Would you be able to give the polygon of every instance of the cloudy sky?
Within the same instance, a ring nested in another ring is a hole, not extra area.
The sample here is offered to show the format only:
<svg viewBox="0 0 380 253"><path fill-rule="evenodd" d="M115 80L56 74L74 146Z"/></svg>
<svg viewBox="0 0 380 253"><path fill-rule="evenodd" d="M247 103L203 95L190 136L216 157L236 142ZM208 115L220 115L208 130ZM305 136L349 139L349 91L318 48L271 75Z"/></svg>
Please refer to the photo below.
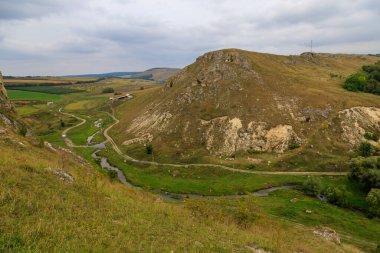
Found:
<svg viewBox="0 0 380 253"><path fill-rule="evenodd" d="M240 48L255 51L279 54L297 54L309 50L310 39L314 41L314 50L322 52L363 53L380 53L380 0L228 0L39 0L0 0L0 68L5 75L55 75L120 71L135 71L155 67L183 67L193 62L196 57L208 51L224 48Z"/></svg>

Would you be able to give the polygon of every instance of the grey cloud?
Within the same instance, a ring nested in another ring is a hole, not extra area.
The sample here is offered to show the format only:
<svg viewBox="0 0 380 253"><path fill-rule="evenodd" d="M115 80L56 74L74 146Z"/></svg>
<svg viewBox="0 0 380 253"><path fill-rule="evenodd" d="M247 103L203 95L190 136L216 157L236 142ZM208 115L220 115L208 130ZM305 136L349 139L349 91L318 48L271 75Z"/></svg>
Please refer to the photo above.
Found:
<svg viewBox="0 0 380 253"><path fill-rule="evenodd" d="M160 66L182 67L190 63L199 55L210 50L233 47L272 53L293 54L308 50L309 41L313 39L317 50L352 53L359 52L375 53L380 47L380 33L377 25L380 21L380 2L376 0L358 0L354 1L338 0L310 0L306 1L284 0L211 0L207 1L195 0L108 0L84 0L80 1L68 0L1 0L0 5L0 43L1 67L12 73L45 74L62 74L101 71L126 70L141 70L145 68ZM33 68L29 64L34 61Z"/></svg>
<svg viewBox="0 0 380 253"><path fill-rule="evenodd" d="M80 1L66 0L68 1L52 0L19 0L15 1L11 0L2 0L0 3L0 20L19 20L31 18L39 18L57 13L61 13L72 9L81 7L82 5Z"/></svg>

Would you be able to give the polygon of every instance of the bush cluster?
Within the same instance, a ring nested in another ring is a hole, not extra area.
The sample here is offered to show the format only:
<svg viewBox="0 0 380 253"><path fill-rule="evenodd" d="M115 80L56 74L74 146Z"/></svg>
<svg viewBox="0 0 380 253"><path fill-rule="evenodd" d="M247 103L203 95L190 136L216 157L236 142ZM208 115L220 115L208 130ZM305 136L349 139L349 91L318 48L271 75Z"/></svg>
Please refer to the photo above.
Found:
<svg viewBox="0 0 380 253"><path fill-rule="evenodd" d="M368 140L372 140L377 142L379 140L379 136L378 138L377 134L370 132L365 132L364 137L364 138Z"/></svg>
<svg viewBox="0 0 380 253"><path fill-rule="evenodd" d="M373 188L368 194L366 199L370 206L369 210L371 214L375 216L380 217L380 189Z"/></svg>
<svg viewBox="0 0 380 253"><path fill-rule="evenodd" d="M364 190L368 192L372 188L380 188L380 157L369 157L367 158L361 158L353 159L350 164L350 170L349 179L360 184Z"/></svg>
<svg viewBox="0 0 380 253"><path fill-rule="evenodd" d="M319 177L309 177L303 184L303 189L305 193L312 196L316 196L323 195L330 203L335 204L339 206L343 206L345 207L349 205L348 200L349 194L347 190L343 186L331 187L332 186L327 187L323 187L321 181Z"/></svg>
<svg viewBox="0 0 380 253"><path fill-rule="evenodd" d="M102 93L114 93L114 89L111 87L106 87L108 88L104 88L102 91Z"/></svg>
<svg viewBox="0 0 380 253"><path fill-rule="evenodd" d="M359 92L357 91L372 93L379 95L380 95L380 61L372 65L367 65L362 67L363 72L358 74L354 74L347 78L343 85L344 88L350 91Z"/></svg>
<svg viewBox="0 0 380 253"><path fill-rule="evenodd" d="M380 217L380 157L370 157L364 158L355 159L351 162L350 167L351 167L351 171L349 175L349 179L360 184L364 191L368 192L366 200L370 206L369 211L374 216Z"/></svg>
<svg viewBox="0 0 380 253"><path fill-rule="evenodd" d="M364 157L368 157L372 155L373 151L373 148L371 144L367 142L363 142L359 145L358 152L359 150L359 155Z"/></svg>

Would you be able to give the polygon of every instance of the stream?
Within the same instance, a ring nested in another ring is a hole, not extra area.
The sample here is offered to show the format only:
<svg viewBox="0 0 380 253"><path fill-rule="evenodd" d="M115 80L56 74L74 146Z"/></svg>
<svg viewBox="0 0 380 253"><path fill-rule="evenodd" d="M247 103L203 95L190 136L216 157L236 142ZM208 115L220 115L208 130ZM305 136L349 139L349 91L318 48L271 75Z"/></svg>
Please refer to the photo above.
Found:
<svg viewBox="0 0 380 253"><path fill-rule="evenodd" d="M210 195L188 194L174 193L168 192L162 193L158 195L164 200L174 202L181 202L187 199L211 199L220 198L237 199L251 197L253 196L258 197L268 196L272 192L279 190L285 190L293 189L297 186L293 185L283 185L285 186L272 187L265 189L259 190L249 194L245 194L239 195L240 194L226 195ZM117 176L120 182L130 187L140 190L144 189L134 185L129 181L127 179L121 169L113 166L109 163L107 158L99 156L98 154L105 146L103 142L95 147L99 148L92 154L93 159L100 160L100 166L104 169L118 172L117 173Z"/></svg>

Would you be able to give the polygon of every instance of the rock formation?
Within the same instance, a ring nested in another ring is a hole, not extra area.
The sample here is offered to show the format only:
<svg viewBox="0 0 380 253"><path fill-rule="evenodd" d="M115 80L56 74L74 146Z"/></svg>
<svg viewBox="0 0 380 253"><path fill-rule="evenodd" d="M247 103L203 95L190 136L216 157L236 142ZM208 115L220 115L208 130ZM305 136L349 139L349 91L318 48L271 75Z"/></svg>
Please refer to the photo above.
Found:
<svg viewBox="0 0 380 253"><path fill-rule="evenodd" d="M8 98L6 90L4 86L3 79L1 72L0 73L0 121L1 121L7 125L13 125L17 127L18 124L14 121L15 110Z"/></svg>
<svg viewBox="0 0 380 253"><path fill-rule="evenodd" d="M366 132L376 133L380 133L380 109L373 107L354 107L352 108L343 110L339 112L338 117L340 121L342 132L342 136L345 142L349 143L353 147L358 146L362 141L367 141L364 137Z"/></svg>

